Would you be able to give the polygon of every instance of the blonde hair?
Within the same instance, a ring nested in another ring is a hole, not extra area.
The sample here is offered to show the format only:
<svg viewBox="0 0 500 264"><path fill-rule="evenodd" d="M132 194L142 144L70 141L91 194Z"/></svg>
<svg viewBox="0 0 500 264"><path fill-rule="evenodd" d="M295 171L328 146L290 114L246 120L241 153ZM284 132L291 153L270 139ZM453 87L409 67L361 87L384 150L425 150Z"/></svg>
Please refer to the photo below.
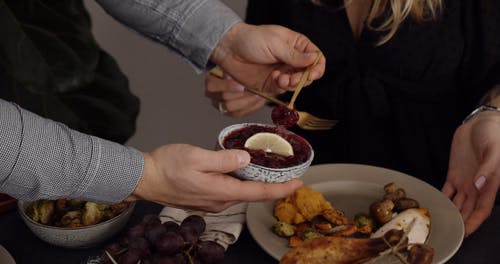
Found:
<svg viewBox="0 0 500 264"><path fill-rule="evenodd" d="M377 45L382 45L391 39L397 31L399 27L408 16L418 22L422 22L430 20L436 20L438 17L443 6L443 0L374 0L366 22L367 27L373 30L388 32L378 41ZM315 4L320 5L325 4L328 0L310 0ZM380 17L384 17L379 25L374 25L374 20ZM352 1L360 1L358 0L349 0Z"/></svg>

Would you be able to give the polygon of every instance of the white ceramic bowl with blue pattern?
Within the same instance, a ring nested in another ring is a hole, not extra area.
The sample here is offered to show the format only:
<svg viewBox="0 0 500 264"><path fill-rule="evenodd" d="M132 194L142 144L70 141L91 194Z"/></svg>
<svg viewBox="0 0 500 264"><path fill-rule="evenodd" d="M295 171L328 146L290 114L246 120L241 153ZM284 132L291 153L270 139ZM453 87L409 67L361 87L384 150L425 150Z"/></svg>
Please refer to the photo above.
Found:
<svg viewBox="0 0 500 264"><path fill-rule="evenodd" d="M135 201L129 204L128 208L113 218L97 224L83 227L67 228L44 225L33 220L26 214L26 210L32 202L22 201L18 201L18 210L23 220L32 232L41 239L51 244L67 248L86 248L99 245L112 237L125 227L132 213L135 206Z"/></svg>
<svg viewBox="0 0 500 264"><path fill-rule="evenodd" d="M243 168L231 173L236 177L244 180L248 180L265 182L276 183L285 182L302 176L310 166L314 156L314 152L310 144L304 139L304 142L309 150L309 155L306 161L300 164L294 166L283 168L272 168L252 163ZM225 149L223 143L226 137L234 131L242 129L253 125L275 128L275 125L255 123L242 123L228 126L221 131L218 136L218 149ZM303 139L303 138L290 131L286 130L280 128L282 133L284 130L285 132Z"/></svg>

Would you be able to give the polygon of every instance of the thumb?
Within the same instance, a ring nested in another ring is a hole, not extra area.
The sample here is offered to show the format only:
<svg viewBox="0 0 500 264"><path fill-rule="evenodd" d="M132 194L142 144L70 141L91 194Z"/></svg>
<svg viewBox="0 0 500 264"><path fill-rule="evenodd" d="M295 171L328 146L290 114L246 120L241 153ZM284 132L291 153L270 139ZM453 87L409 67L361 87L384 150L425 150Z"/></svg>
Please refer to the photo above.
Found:
<svg viewBox="0 0 500 264"><path fill-rule="evenodd" d="M249 153L243 150L230 149L230 150L209 151L212 152L205 157L204 164L200 169L207 172L212 172L227 173L244 167L248 165L250 161L250 157Z"/></svg>
<svg viewBox="0 0 500 264"><path fill-rule="evenodd" d="M303 68L313 64L313 63L318 55L318 52L303 52L299 51L293 47L288 46L287 48L283 49L278 49L276 53L276 57L281 61L284 63L296 68Z"/></svg>

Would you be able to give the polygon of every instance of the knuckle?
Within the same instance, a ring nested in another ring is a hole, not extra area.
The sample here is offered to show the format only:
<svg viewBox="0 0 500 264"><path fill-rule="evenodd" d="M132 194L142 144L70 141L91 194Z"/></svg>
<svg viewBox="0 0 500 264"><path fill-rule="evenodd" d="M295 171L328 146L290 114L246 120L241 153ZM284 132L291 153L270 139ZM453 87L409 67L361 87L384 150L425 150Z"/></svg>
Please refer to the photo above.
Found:
<svg viewBox="0 0 500 264"><path fill-rule="evenodd" d="M189 164L199 164L200 160L202 160L204 156L203 153L201 153L197 147L189 147L183 149L182 153L178 153L181 155L179 156L183 156L186 163Z"/></svg>
<svg viewBox="0 0 500 264"><path fill-rule="evenodd" d="M231 94L227 92L223 92L222 94L221 92L221 99L225 101L230 101L232 98Z"/></svg>

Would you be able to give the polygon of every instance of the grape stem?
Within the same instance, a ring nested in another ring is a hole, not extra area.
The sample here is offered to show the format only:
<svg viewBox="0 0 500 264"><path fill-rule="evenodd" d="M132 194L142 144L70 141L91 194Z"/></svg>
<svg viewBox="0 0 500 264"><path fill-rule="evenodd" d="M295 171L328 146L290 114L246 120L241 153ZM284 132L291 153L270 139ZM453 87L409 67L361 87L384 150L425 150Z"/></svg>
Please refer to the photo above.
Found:
<svg viewBox="0 0 500 264"><path fill-rule="evenodd" d="M190 264L194 264L194 261L191 255L191 251L192 251L195 245L191 244L191 246L185 251L182 252L187 256L189 263Z"/></svg>
<svg viewBox="0 0 500 264"><path fill-rule="evenodd" d="M113 264L118 264L117 262L107 250L105 250L105 253L110 260Z"/></svg>

